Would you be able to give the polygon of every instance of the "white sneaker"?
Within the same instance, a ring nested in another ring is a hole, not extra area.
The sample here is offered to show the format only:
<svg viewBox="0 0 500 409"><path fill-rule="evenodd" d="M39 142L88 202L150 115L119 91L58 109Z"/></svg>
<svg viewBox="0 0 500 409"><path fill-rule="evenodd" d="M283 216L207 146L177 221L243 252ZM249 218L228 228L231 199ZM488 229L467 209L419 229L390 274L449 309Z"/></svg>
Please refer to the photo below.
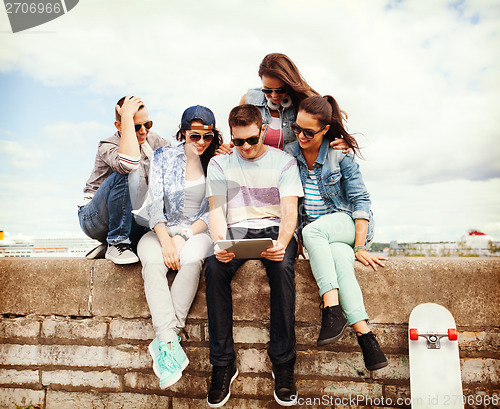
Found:
<svg viewBox="0 0 500 409"><path fill-rule="evenodd" d="M131 264L135 263L139 261L139 259L136 254L132 251L130 245L125 243L118 243L120 244L112 245L108 244L108 247L105 256L105 258L112 261L116 264L120 265L127 264Z"/></svg>

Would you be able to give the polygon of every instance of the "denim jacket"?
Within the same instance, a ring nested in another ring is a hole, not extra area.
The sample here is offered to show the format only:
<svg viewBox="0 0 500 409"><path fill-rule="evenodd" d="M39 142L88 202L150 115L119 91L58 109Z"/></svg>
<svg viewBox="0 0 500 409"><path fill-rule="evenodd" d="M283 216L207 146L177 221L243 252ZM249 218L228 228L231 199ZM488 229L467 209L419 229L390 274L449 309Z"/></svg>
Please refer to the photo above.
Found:
<svg viewBox="0 0 500 409"><path fill-rule="evenodd" d="M193 217L185 217L183 213L184 209L186 157L184 147L184 143L174 147L166 146L156 150L150 167L148 201L147 209L149 218L149 225L152 230L157 223L165 223L167 227L182 225L189 225L200 219L204 221L208 227L208 202L206 198L203 199L199 210Z"/></svg>
<svg viewBox="0 0 500 409"><path fill-rule="evenodd" d="M331 212L345 212L354 219L365 219L369 221L367 237L367 243L372 241L374 233L374 224L370 198L359 170L359 166L354 160L352 153L346 154L339 150L330 148L328 139L324 138L322 142L318 156L313 166L314 171L318 181L318 186L321 196ZM308 173L308 167L297 141L287 146L285 150L297 159L302 185L305 186ZM301 204L299 208L299 230L311 222Z"/></svg>
<svg viewBox="0 0 500 409"><path fill-rule="evenodd" d="M255 105L261 113L263 120L263 122L266 126L266 133L267 131L267 127L271 121L271 115L270 110L267 104L267 99L260 88L248 90L245 101L248 104ZM291 129L291 124L295 121L296 117L293 106L280 110L281 126L284 139L284 146L296 140L295 135ZM264 135L264 142L265 140L265 133Z"/></svg>

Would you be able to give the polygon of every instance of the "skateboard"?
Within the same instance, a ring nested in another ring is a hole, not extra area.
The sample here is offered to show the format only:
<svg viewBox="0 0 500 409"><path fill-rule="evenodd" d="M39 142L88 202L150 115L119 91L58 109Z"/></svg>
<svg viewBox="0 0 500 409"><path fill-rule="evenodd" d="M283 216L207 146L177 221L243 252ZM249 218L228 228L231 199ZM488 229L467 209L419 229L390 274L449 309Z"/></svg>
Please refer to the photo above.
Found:
<svg viewBox="0 0 500 409"><path fill-rule="evenodd" d="M409 320L409 345L410 385L412 409L421 408L430 408L434 409L443 408L464 408L458 344L458 336L454 319L451 313L443 306L433 303L425 303L417 306L411 312Z"/></svg>

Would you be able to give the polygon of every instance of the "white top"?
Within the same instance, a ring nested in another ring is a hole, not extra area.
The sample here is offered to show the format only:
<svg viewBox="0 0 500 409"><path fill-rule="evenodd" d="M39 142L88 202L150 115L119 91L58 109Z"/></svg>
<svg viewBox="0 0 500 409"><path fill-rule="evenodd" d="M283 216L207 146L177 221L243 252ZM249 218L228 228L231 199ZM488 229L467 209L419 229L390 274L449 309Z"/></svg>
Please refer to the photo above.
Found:
<svg viewBox="0 0 500 409"><path fill-rule="evenodd" d="M192 216L197 214L200 208L202 202L205 197L205 176L203 175L199 179L192 181L185 180L185 188L184 209L183 213L185 217Z"/></svg>

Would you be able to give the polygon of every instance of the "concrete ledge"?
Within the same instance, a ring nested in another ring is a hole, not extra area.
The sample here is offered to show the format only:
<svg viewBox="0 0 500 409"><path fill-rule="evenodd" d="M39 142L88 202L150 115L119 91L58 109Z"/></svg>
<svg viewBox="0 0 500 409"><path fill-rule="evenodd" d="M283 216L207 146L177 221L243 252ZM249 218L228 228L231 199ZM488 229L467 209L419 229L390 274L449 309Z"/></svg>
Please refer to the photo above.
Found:
<svg viewBox="0 0 500 409"><path fill-rule="evenodd" d="M356 262L356 274L364 296L366 307L372 323L383 324L406 324L413 307L424 302L435 302L443 305L452 311L458 326L477 327L500 327L500 258L391 258L385 268L380 268L377 272ZM0 282L2 290L0 301L0 314L24 315L37 314L41 315L100 316L133 318L150 316L144 293L140 265L117 266L107 260L59 259L0 259ZM251 259L238 271L233 282L234 320L266 320L269 315L267 278L260 262ZM298 322L312 322L317 320L320 298L307 260L299 260L296 264L296 287L297 293L296 318ZM204 298L205 284L202 276L198 293L190 313L191 319L206 319L206 307Z"/></svg>
<svg viewBox="0 0 500 409"><path fill-rule="evenodd" d="M160 390L146 347L154 335L144 294L140 265L118 267L106 260L62 259L6 259L0 261L0 408L34 407L49 409L76 407L80 409L204 407L210 368L208 360L208 335L203 277L190 313L183 345L191 361L181 380L168 390ZM320 328L319 295L307 261L296 262L296 285L297 383L301 397L347 398L356 394L366 399L354 407L409 407L409 385L407 321L412 308L421 302L436 302L450 309L458 325L464 394L468 396L500 396L500 258L391 258L385 267L375 271L356 262L356 273L363 292L370 323L389 359L390 365L380 371L370 372L366 370L354 335L350 329L336 344L320 348L314 344ZM233 282L234 332L240 375L234 384L228 407L248 408L277 407L272 397L273 384L267 352L269 313L269 290L265 273L259 261L248 261L237 273ZM497 407L480 403L466 407ZM333 407L342 408L350 405L335 403Z"/></svg>

